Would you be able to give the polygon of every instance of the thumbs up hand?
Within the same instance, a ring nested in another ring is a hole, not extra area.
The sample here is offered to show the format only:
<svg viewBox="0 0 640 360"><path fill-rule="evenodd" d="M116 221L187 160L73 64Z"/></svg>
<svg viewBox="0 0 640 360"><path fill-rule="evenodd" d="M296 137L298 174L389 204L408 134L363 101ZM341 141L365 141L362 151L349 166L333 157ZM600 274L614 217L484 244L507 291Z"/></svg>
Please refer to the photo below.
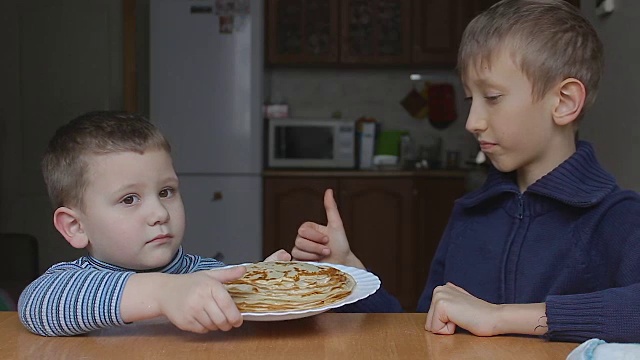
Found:
<svg viewBox="0 0 640 360"><path fill-rule="evenodd" d="M333 263L356 267L364 269L364 265L351 251L341 218L331 189L327 189L324 196L324 203L327 219L327 225L322 225L311 222L304 222L298 230L294 248L290 251L295 260L314 261Z"/></svg>

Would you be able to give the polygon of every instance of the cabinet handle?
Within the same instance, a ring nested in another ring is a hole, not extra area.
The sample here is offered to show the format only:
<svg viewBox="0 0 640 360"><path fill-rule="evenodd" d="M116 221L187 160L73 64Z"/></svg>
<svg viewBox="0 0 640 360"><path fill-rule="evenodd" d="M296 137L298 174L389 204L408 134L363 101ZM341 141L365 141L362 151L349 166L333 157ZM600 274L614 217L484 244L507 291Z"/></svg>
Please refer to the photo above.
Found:
<svg viewBox="0 0 640 360"><path fill-rule="evenodd" d="M212 203L214 201L219 201L223 199L223 193L220 191L215 191L212 196L211 199Z"/></svg>

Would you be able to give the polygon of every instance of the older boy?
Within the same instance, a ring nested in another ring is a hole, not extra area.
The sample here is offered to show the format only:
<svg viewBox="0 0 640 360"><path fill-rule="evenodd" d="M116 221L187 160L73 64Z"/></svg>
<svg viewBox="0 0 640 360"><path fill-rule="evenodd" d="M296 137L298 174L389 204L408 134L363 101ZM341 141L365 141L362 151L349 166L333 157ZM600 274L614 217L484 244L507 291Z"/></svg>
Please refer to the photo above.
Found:
<svg viewBox="0 0 640 360"><path fill-rule="evenodd" d="M477 139L494 168L482 188L458 200L432 263L428 280L417 310L428 311L425 328L433 333L450 334L459 326L477 335L519 334L542 335L551 340L580 341L595 337L609 341L640 342L640 197L634 192L620 190L613 177L599 165L590 144L575 139L579 121L584 111L595 99L602 66L602 46L595 31L574 7L561 0L503 0L474 19L465 30L459 53L459 70L471 107L466 127ZM325 197L328 226L306 223L300 227L292 255L298 259L327 261L362 267L361 263L350 250L332 193L328 191ZM398 302L383 292L352 306L354 311L400 311Z"/></svg>
<svg viewBox="0 0 640 360"><path fill-rule="evenodd" d="M119 325L150 318L165 316L180 329L201 333L218 329L226 331L242 325L242 316L222 284L244 275L244 267L216 270L210 270L225 265L213 259L185 254L181 247L185 225L184 209L170 153L170 145L158 129L143 117L115 112L92 112L79 117L59 129L51 140L42 164L43 173L55 211L53 217L54 226L74 248L87 248L89 255L75 261L55 264L25 289L20 297L18 309L21 321L32 332L45 336L74 335L105 327ZM290 255L280 249L266 260L289 260Z"/></svg>

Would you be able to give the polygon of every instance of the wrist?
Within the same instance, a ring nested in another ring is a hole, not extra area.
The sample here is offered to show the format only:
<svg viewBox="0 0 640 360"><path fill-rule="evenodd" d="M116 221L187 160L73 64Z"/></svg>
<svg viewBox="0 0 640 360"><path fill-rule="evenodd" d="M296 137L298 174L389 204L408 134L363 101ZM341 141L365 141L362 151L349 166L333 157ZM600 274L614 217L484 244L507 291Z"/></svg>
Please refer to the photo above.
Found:
<svg viewBox="0 0 640 360"><path fill-rule="evenodd" d="M345 260L345 261L344 265L362 269L366 271L366 269L362 262L350 251Z"/></svg>
<svg viewBox="0 0 640 360"><path fill-rule="evenodd" d="M546 316L546 307L545 303L536 303L532 304L503 304L497 305L498 309L496 318L497 320L494 329L494 335L509 334L544 335L547 331Z"/></svg>
<svg viewBox="0 0 640 360"><path fill-rule="evenodd" d="M162 296L161 289L166 289L169 278L168 274L154 273L147 273L145 274L135 274L131 276L124 289L121 305L121 316L125 322L132 322L156 317L162 315L161 304Z"/></svg>

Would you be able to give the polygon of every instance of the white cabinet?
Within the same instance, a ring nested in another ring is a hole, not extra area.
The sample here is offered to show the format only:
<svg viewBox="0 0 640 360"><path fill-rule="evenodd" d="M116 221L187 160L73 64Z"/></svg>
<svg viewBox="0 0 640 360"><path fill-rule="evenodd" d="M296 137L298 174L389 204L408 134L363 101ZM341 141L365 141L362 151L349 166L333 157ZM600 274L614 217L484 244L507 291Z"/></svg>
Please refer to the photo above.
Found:
<svg viewBox="0 0 640 360"><path fill-rule="evenodd" d="M185 239L183 243L184 249L189 253L210 257L214 257L218 254L224 255L220 260L228 264L259 261L262 254L262 204L261 200L262 179L258 176L222 176L200 175L179 175L180 181L180 191L185 205L186 217Z"/></svg>

